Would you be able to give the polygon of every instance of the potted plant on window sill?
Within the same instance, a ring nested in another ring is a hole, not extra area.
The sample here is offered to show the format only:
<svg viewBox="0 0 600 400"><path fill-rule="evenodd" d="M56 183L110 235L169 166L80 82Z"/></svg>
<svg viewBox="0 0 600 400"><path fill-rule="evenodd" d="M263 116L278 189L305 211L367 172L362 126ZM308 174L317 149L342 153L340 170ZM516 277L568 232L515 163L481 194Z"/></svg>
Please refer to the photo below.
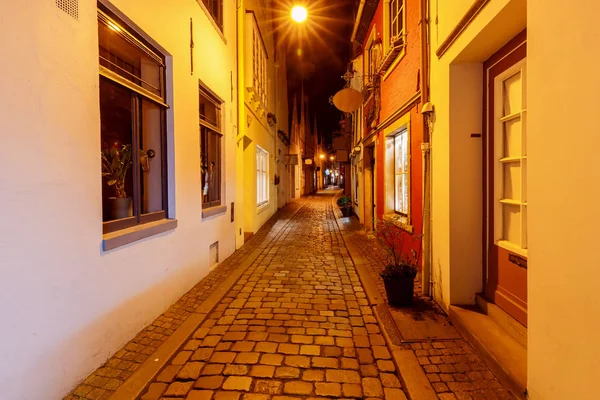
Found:
<svg viewBox="0 0 600 400"><path fill-rule="evenodd" d="M119 219L133 216L132 205L132 199L127 195L125 187L125 182L128 170L132 163L132 158L131 145L127 144L120 147L116 142L111 148L101 150L102 166L102 175L106 180L107 185L114 188L115 192L115 197L110 197L112 218ZM147 157L145 152L140 149L140 162L142 165Z"/></svg>
<svg viewBox="0 0 600 400"><path fill-rule="evenodd" d="M337 203L337 204L340 209L342 213L343 217L350 217L352 212L352 205L350 196L345 196L338 198Z"/></svg>
<svg viewBox="0 0 600 400"><path fill-rule="evenodd" d="M417 274L420 256L420 244L418 252L411 248L408 256L404 251L404 239L409 236L413 241L419 239L421 236L410 235L398 228L392 221L384 220L380 220L377 224L376 236L384 246L388 252L388 258L384 269L380 274L383 280L389 304L395 306L404 307L409 306L413 303L414 287L414 281Z"/></svg>

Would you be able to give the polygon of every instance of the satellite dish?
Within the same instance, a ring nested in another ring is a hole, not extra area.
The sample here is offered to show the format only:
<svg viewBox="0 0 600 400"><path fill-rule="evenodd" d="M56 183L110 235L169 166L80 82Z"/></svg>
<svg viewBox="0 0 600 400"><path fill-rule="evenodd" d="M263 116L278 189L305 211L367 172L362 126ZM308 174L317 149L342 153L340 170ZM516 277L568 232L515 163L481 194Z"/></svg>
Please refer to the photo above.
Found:
<svg viewBox="0 0 600 400"><path fill-rule="evenodd" d="M333 97L332 101L336 108L344 112L351 112L355 111L360 108L363 102L363 98L362 94L358 91L354 89L350 88L344 88L336 93Z"/></svg>

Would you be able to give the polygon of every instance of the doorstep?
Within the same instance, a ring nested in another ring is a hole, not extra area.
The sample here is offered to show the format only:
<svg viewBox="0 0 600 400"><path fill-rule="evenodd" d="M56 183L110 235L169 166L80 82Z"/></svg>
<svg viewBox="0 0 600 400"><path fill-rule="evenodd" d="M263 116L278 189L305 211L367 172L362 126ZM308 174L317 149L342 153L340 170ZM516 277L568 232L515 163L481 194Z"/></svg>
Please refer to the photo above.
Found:
<svg viewBox="0 0 600 400"><path fill-rule="evenodd" d="M500 381L519 399L527 399L527 350L523 345L497 322L496 318L486 314L476 306L449 306L449 317L453 324L471 344ZM495 314L499 311L494 309Z"/></svg>

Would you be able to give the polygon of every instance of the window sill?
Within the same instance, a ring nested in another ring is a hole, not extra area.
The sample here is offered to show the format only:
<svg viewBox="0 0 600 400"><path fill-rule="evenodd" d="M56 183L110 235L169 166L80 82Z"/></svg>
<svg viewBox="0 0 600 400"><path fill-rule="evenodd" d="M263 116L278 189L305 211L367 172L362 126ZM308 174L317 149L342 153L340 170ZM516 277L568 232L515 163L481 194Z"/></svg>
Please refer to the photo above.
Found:
<svg viewBox="0 0 600 400"><path fill-rule="evenodd" d="M143 239L169 231L174 230L177 226L177 219L162 219L162 220L151 222L146 224L138 225L125 229L103 235L102 247L104 251L109 251Z"/></svg>
<svg viewBox="0 0 600 400"><path fill-rule="evenodd" d="M404 48L403 48L398 55L395 56L394 60L390 65L390 66L386 68L383 76L383 80L386 80L393 72L399 64L400 62L404 57L406 53Z"/></svg>
<svg viewBox="0 0 600 400"><path fill-rule="evenodd" d="M386 214L385 216L384 214L384 219L391 222L398 227L403 230L411 234L414 232L414 227L408 223L408 217L401 216L397 214Z"/></svg>
<svg viewBox="0 0 600 400"><path fill-rule="evenodd" d="M517 254L526 258L528 257L528 251L515 244L505 240L500 240L498 241L497 242L497 246L502 248L510 252Z"/></svg>
<svg viewBox="0 0 600 400"><path fill-rule="evenodd" d="M224 27L222 31L221 29L216 22L208 9L202 1L203 0L197 0L197 2L202 9L205 13L208 19L211 23L215 29L217 33L221 38L226 45L227 41L224 35Z"/></svg>
<svg viewBox="0 0 600 400"><path fill-rule="evenodd" d="M202 212L202 219L207 218L219 215L225 214L227 210L227 206L223 205L219 206L215 206L208 208L203 209Z"/></svg>
<svg viewBox="0 0 600 400"><path fill-rule="evenodd" d="M262 204L258 206L257 210L257 214L259 214L263 212L264 211L269 208L270 204L269 202Z"/></svg>

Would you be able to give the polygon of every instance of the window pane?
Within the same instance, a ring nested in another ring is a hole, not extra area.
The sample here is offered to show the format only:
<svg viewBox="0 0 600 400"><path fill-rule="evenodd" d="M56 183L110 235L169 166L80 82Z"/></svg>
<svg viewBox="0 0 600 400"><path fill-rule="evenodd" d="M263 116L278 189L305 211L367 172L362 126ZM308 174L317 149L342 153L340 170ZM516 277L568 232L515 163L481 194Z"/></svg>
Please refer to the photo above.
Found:
<svg viewBox="0 0 600 400"><path fill-rule="evenodd" d="M147 100L142 100L141 107L142 111L141 118L142 119L140 141L140 170L142 205L142 213L149 213L163 210L163 181L161 160L163 159L162 142L162 133L163 129L162 120L162 115L163 111L161 107ZM148 157L148 153L156 153L153 158Z"/></svg>
<svg viewBox="0 0 600 400"><path fill-rule="evenodd" d="M512 205L502 204L503 220L503 239L515 244L515 245L520 246L520 206L516 205Z"/></svg>
<svg viewBox="0 0 600 400"><path fill-rule="evenodd" d="M140 46L135 39L134 39L115 23L111 21L100 19L98 25L99 55L100 65L105 67L135 84L159 96L163 97L162 82L163 67L160 62L152 57L144 50Z"/></svg>
<svg viewBox="0 0 600 400"><path fill-rule="evenodd" d="M405 214L409 213L408 212L408 200L407 181L407 177L405 174L395 175L395 211Z"/></svg>
<svg viewBox="0 0 600 400"><path fill-rule="evenodd" d="M133 175L131 167L132 125L132 94L129 90L106 79L100 78L101 146L102 156L102 168L103 180L102 189L103 221L109 221L133 216L132 198L133 194Z"/></svg>
<svg viewBox="0 0 600 400"><path fill-rule="evenodd" d="M522 141L521 136L521 128L522 124L520 119L513 119L503 123L504 145L504 157L519 157L521 154L521 145Z"/></svg>
<svg viewBox="0 0 600 400"><path fill-rule="evenodd" d="M521 200L521 172L520 163L512 162L503 165L504 172L503 177L503 183L504 189L503 198L506 199Z"/></svg>
<svg viewBox="0 0 600 400"><path fill-rule="evenodd" d="M221 127L220 126L220 106L206 96L200 93L199 100L199 110L200 120L204 121L217 128Z"/></svg>
<svg viewBox="0 0 600 400"><path fill-rule="evenodd" d="M504 112L503 116L509 115L521 111L521 101L522 97L521 80L521 73L519 72L503 82L503 112Z"/></svg>
<svg viewBox="0 0 600 400"><path fill-rule="evenodd" d="M528 242L527 233L527 206L523 206L522 210L522 222L521 220L522 226L521 247L527 250L528 246L527 240Z"/></svg>

